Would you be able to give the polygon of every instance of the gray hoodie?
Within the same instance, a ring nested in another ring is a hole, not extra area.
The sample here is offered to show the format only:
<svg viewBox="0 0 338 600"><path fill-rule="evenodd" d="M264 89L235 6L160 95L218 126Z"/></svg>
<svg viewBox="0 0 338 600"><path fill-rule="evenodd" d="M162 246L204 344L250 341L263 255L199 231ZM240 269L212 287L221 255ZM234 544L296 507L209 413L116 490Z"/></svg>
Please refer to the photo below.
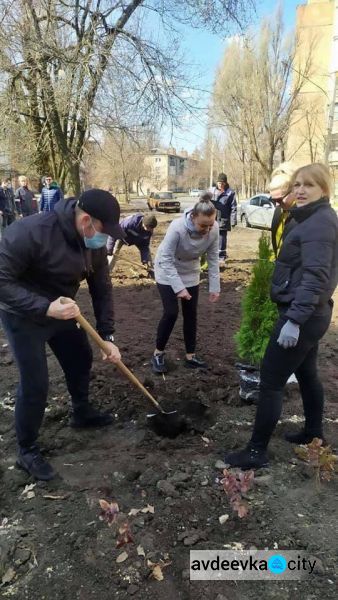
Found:
<svg viewBox="0 0 338 600"><path fill-rule="evenodd" d="M193 233L189 227L189 222L191 209L188 209L183 216L174 220L170 225L163 240L158 248L155 260L155 278L156 282L164 285L170 285L176 294L185 288L192 287L198 285L200 281L200 258L202 254L207 253L209 281L209 292L220 293L219 258L219 228L217 223L215 222L211 230L207 235L199 236Z"/></svg>

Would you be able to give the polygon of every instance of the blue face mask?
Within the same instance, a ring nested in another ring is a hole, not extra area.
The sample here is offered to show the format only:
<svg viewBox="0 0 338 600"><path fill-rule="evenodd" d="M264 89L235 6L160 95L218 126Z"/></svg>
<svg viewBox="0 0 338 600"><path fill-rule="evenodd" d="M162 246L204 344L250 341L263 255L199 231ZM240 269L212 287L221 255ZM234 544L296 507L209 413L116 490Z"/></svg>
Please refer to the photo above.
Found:
<svg viewBox="0 0 338 600"><path fill-rule="evenodd" d="M86 237L84 233L84 243L87 249L98 249L103 247L106 246L108 239L108 235L97 231L92 222L92 226L95 232L94 236L90 238Z"/></svg>

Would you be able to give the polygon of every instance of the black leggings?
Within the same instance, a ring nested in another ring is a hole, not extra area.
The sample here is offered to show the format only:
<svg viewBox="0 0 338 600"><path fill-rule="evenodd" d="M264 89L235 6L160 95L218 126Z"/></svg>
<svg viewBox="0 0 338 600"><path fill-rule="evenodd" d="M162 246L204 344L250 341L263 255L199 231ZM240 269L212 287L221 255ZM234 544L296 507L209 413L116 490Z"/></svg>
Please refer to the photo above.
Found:
<svg viewBox="0 0 338 600"><path fill-rule="evenodd" d="M161 351L164 351L178 316L179 309L177 297L171 286L161 284L157 284L163 305L164 312L158 326L157 333L156 348ZM187 354L194 353L196 344L197 318L197 310L199 286L186 288L191 296L190 300L182 299L183 328L184 340Z"/></svg>
<svg viewBox="0 0 338 600"><path fill-rule="evenodd" d="M323 387L317 373L317 359L319 340L323 337L329 326L331 320L332 312L328 306L327 315L311 317L304 325L300 326L300 335L297 345L293 348L284 349L277 342L281 329L287 320L285 316L281 315L272 334L264 356L261 371L261 378L259 400L251 442L255 447L266 448L282 412L283 391L290 374L295 373L298 381L302 399L305 419L305 431L310 435L322 438L322 423L324 400Z"/></svg>

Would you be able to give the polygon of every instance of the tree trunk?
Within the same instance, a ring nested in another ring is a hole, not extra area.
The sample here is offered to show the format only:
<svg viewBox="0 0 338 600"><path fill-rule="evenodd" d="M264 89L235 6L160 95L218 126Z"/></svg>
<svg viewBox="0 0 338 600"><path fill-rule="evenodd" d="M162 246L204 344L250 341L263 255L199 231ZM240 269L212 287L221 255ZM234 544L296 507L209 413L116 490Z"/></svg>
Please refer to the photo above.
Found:
<svg viewBox="0 0 338 600"><path fill-rule="evenodd" d="M80 195L81 191L80 165L78 161L70 165L69 166L67 186L67 195L73 195L77 197Z"/></svg>

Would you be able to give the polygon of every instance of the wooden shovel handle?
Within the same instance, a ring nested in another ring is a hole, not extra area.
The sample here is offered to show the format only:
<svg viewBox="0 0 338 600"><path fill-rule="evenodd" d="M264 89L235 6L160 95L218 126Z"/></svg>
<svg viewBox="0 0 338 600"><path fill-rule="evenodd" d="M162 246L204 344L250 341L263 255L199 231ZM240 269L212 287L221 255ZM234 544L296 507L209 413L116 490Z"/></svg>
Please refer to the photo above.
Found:
<svg viewBox="0 0 338 600"><path fill-rule="evenodd" d="M118 368L129 380L132 383L151 401L160 412L164 412L162 408L158 402L149 392L138 379L127 367L121 360L120 360L114 363ZM75 319L80 325L107 356L109 352L109 347L106 342L101 337L88 321L85 318L81 313ZM61 303L66 304L67 300L65 298L61 298Z"/></svg>

